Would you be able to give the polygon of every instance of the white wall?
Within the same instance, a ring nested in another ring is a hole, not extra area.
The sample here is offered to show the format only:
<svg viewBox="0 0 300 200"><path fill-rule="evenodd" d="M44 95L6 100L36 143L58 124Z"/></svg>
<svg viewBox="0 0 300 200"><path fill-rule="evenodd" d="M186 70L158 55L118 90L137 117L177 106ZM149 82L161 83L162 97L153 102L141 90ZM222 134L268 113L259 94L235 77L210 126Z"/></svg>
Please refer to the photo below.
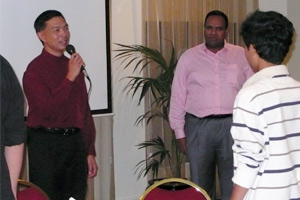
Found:
<svg viewBox="0 0 300 200"><path fill-rule="evenodd" d="M286 16L287 16L287 0L259 0L259 9L262 11L268 11L273 10L278 12Z"/></svg>
<svg viewBox="0 0 300 200"><path fill-rule="evenodd" d="M93 199L93 196L95 200L114 200L114 179L113 162L112 160L113 156L112 135L113 131L112 127L113 119L112 121L113 116L107 115L108 116L94 117L94 119L96 130L96 138L95 145L97 154L96 159L98 166L98 172L97 176L93 179L89 179L89 183L93 182L95 184L89 184L89 190L87 200Z"/></svg>
<svg viewBox="0 0 300 200"><path fill-rule="evenodd" d="M300 1L298 0L289 0L287 1L288 5L288 8L287 13L288 11L287 17L292 21L296 31L296 34L294 40L295 44L292 48L293 50L291 53L291 57L288 63L288 67L290 71L292 77L293 77L299 81L300 81L300 35L300 25L299 21L300 17Z"/></svg>
<svg viewBox="0 0 300 200"><path fill-rule="evenodd" d="M134 127L135 119L144 112L144 106L143 104L137 107L137 99L133 100L122 91L125 85L126 81L121 81L125 76L132 75L131 70L123 71L119 61L112 61L113 87L113 106L115 115L113 121L114 170L115 182L115 200L131 200L138 199L145 189L146 187L146 179L142 179L137 182L137 177L134 173L135 169L134 167L137 163L145 158L145 152L137 149L135 145L145 140L145 131L144 127ZM141 44L142 40L141 36L142 32L141 21L141 0L111 0L111 42L130 45L135 44ZM112 44L112 50L116 50L116 46ZM112 52L112 56L113 58L116 52Z"/></svg>
<svg viewBox="0 0 300 200"><path fill-rule="evenodd" d="M295 41L294 45L292 46L285 64L287 65L291 76L300 81L300 56L299 58L300 52L300 38L299 40L300 32L300 25L299 21L300 17L300 1L298 0L259 0L259 9L263 11L267 11L272 10L276 11L282 14L288 18L293 24L295 28L296 35L294 39Z"/></svg>

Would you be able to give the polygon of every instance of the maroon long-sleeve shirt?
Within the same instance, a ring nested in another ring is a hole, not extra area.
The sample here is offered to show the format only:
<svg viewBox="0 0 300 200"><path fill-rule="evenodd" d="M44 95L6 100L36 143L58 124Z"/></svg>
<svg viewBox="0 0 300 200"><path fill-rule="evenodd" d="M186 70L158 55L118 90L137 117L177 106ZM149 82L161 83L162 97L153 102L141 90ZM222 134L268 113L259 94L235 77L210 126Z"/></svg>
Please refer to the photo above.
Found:
<svg viewBox="0 0 300 200"><path fill-rule="evenodd" d="M41 54L32 61L28 66L23 78L23 85L25 94L28 102L29 108L27 120L27 126L32 128L45 127L65 128L68 127L76 127L82 129L83 139L89 155L95 155L95 128L88 101L87 91L83 73L80 73L78 77L73 82L66 78L68 67L68 63L69 59L65 56L57 57L43 50Z"/></svg>

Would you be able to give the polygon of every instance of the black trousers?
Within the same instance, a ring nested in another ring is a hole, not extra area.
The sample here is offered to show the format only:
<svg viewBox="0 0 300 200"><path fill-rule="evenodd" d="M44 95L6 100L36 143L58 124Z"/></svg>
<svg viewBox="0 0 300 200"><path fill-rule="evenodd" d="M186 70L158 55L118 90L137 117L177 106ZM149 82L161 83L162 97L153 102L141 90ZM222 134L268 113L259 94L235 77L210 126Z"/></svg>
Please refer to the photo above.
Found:
<svg viewBox="0 0 300 200"><path fill-rule="evenodd" d="M75 135L65 136L51 133L28 129L28 142L29 170L29 177L30 181L42 188L49 196L51 200L69 200L70 196L78 200L84 200L86 195L87 185L87 155L83 141L82 136L80 132Z"/></svg>

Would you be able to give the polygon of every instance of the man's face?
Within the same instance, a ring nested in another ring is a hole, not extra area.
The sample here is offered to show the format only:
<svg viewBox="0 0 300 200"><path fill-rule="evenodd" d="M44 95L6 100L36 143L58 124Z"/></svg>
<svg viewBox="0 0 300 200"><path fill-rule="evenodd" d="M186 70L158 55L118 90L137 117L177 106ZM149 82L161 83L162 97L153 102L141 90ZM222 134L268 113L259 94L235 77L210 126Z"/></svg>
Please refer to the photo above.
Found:
<svg viewBox="0 0 300 200"><path fill-rule="evenodd" d="M65 49L69 42L70 36L69 28L68 25L63 17L54 17L46 22L46 26L45 29L37 33L40 40L43 41L45 50L51 54L55 55L56 56L60 56L64 54Z"/></svg>
<svg viewBox="0 0 300 200"><path fill-rule="evenodd" d="M207 48L214 52L216 52L224 47L224 40L226 37L228 32L225 28L225 22L223 18L224 17L219 16L211 15L213 16L208 17L205 25L205 29L204 33L206 45Z"/></svg>

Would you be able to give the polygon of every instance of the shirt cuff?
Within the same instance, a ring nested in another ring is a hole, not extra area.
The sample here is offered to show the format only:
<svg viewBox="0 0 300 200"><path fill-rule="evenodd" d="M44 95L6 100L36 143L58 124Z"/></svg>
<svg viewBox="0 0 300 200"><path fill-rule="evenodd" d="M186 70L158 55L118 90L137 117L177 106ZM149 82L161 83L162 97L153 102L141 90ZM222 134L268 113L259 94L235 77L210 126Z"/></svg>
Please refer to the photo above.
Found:
<svg viewBox="0 0 300 200"><path fill-rule="evenodd" d="M236 169L233 177L232 180L235 184L239 185L245 188L250 188L253 184L255 179L258 175L256 174L259 173L255 170L249 170L249 168L245 166L241 167Z"/></svg>
<svg viewBox="0 0 300 200"><path fill-rule="evenodd" d="M175 131L174 129L176 139L184 138L185 136L184 130L182 129L176 129Z"/></svg>

